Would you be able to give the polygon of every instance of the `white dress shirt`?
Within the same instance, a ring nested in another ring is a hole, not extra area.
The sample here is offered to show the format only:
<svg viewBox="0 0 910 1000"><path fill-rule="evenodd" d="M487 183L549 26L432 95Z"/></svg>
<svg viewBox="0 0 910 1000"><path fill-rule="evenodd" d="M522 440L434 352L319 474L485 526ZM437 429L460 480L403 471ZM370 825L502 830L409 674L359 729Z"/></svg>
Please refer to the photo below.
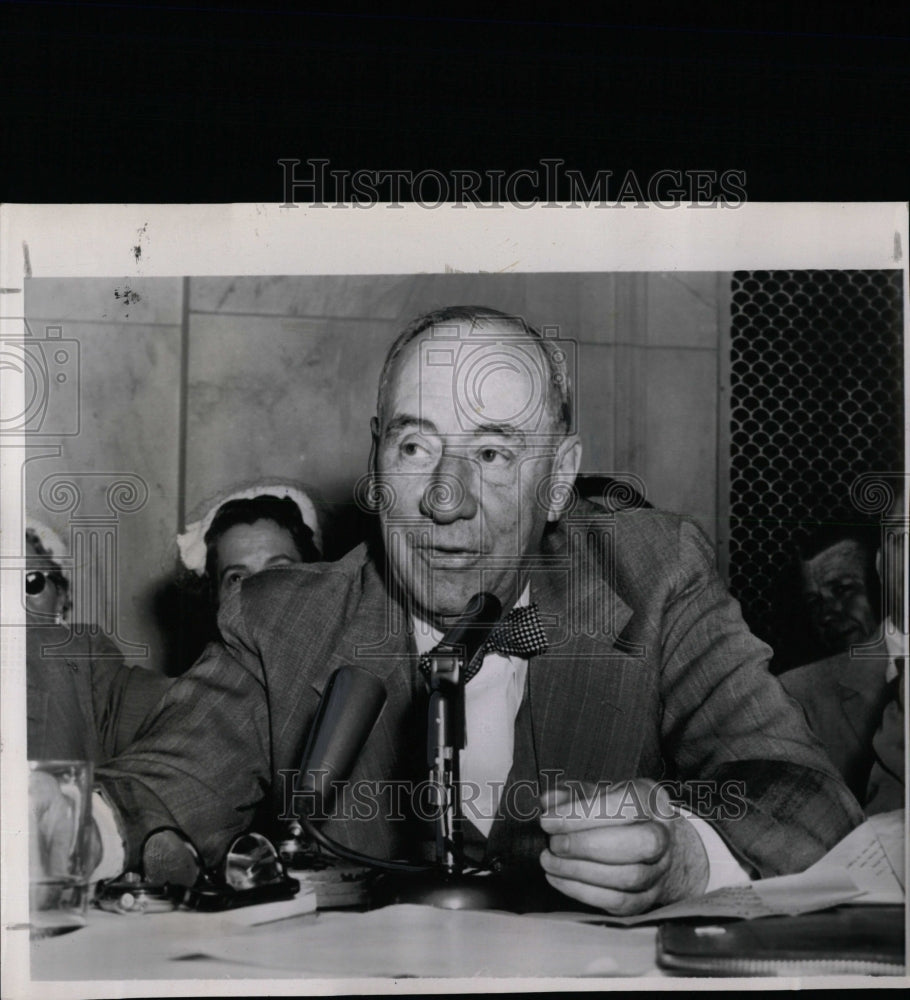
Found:
<svg viewBox="0 0 910 1000"><path fill-rule="evenodd" d="M899 631L888 617L883 622L885 643L889 658L886 670L886 683L891 681L899 674L895 659L908 657L908 645L910 645L910 637L907 633Z"/></svg>

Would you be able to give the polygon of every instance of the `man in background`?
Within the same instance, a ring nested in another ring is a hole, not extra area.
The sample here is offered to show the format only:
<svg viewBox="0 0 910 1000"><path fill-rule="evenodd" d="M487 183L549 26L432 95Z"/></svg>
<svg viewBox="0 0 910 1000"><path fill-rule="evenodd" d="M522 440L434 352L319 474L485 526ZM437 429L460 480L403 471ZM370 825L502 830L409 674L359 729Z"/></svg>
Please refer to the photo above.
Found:
<svg viewBox="0 0 910 1000"><path fill-rule="evenodd" d="M907 495L899 490L882 524L880 539L870 557L875 574L875 587L863 583L869 561L869 542L865 534L837 532L835 541L804 562L804 579L815 604L818 621L833 646L848 644L834 655L784 673L780 678L786 690L801 704L810 725L867 814L903 808L904 797L903 711L901 677L907 654L907 629L904 581L907 570ZM885 614L879 622L878 608Z"/></svg>
<svg viewBox="0 0 910 1000"><path fill-rule="evenodd" d="M822 528L799 546L802 595L812 629L825 654L830 655L844 652L854 645L870 641L877 632L881 618L878 578L875 571L875 561L878 548L877 527L851 524L836 524Z"/></svg>
<svg viewBox="0 0 910 1000"><path fill-rule="evenodd" d="M89 760L97 763L124 751L169 684L169 680L157 672L138 666L126 666L120 649L97 628L71 625L64 620L70 604L70 583L35 529L27 528L25 538L27 558L25 590L27 669L27 752L29 760Z"/></svg>

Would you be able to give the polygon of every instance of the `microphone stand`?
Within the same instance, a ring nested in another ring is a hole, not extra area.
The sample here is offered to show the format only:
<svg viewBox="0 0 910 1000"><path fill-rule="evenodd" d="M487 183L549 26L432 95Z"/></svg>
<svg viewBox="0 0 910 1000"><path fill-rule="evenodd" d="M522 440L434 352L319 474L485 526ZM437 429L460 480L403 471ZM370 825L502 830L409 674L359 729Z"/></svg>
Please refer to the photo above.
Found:
<svg viewBox="0 0 910 1000"><path fill-rule="evenodd" d="M419 903L447 909L519 909L514 892L492 872L465 866L463 852L463 819L460 801L459 769L460 753L466 744L464 659L463 648L442 643L431 654L430 689L427 722L427 756L434 809L436 864L427 871L404 876L385 872L376 878L373 887L373 907L399 903Z"/></svg>

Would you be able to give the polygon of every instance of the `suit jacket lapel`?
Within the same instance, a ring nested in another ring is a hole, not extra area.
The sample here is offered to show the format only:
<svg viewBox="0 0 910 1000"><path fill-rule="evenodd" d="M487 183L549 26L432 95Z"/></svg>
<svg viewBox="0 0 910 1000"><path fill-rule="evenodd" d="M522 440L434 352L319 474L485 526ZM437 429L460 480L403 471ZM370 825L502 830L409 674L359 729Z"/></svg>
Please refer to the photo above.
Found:
<svg viewBox="0 0 910 1000"><path fill-rule="evenodd" d="M888 657L887 650L883 641L869 650L868 654L861 657L852 657L848 651L839 660L835 669L835 675L841 710L850 728L864 748L868 747L870 726L874 729L880 716L886 694L886 683L885 679Z"/></svg>
<svg viewBox="0 0 910 1000"><path fill-rule="evenodd" d="M356 613L350 618L339 646L331 655L328 674L313 683L314 689L321 694L325 680L338 668L346 664L361 667L381 680L386 688L387 702L368 741L369 753L361 754L379 768L400 757L401 717L412 701L415 657L411 649L406 614L399 604L391 599L379 572L370 563L365 572L363 595Z"/></svg>
<svg viewBox="0 0 910 1000"><path fill-rule="evenodd" d="M582 538L569 539L573 526L571 521L548 537L542 558L531 571L532 599L538 603L551 648L530 663L528 693L539 768L555 768L574 778L601 774L604 762L615 758L620 742L634 738L633 720L627 717L628 703L621 694L625 670L631 659L614 644L633 613L609 585L610 535L601 528ZM632 748L626 745L622 757Z"/></svg>
<svg viewBox="0 0 910 1000"><path fill-rule="evenodd" d="M359 782L374 783L380 788L387 782L413 777L416 757L425 762L425 711L423 701L415 689L415 656L411 649L406 612L390 596L379 571L370 564L365 568L362 596L355 613L350 616L338 647L330 656L326 671L310 684L320 696L328 679L340 666L349 665L362 668L380 679L385 686L387 697L385 705L356 763L343 794L343 802L350 804L353 786ZM339 839L357 849L376 856L401 854L402 825L385 821L379 796L380 812L369 820L343 821Z"/></svg>

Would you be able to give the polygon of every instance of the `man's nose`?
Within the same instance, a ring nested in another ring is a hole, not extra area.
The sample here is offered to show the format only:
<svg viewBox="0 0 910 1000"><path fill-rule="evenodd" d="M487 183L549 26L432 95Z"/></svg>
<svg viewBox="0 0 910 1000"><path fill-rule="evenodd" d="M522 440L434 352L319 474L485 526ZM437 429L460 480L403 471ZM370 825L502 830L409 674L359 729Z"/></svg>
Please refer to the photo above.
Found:
<svg viewBox="0 0 910 1000"><path fill-rule="evenodd" d="M824 624L830 624L844 618L844 610L843 601L839 598L832 596L828 596L823 600L821 612L821 619Z"/></svg>
<svg viewBox="0 0 910 1000"><path fill-rule="evenodd" d="M477 496L477 484L478 476L475 463L469 459L452 455L443 455L422 495L419 509L422 514L439 524L447 524L461 519L470 520L476 515L478 507Z"/></svg>

